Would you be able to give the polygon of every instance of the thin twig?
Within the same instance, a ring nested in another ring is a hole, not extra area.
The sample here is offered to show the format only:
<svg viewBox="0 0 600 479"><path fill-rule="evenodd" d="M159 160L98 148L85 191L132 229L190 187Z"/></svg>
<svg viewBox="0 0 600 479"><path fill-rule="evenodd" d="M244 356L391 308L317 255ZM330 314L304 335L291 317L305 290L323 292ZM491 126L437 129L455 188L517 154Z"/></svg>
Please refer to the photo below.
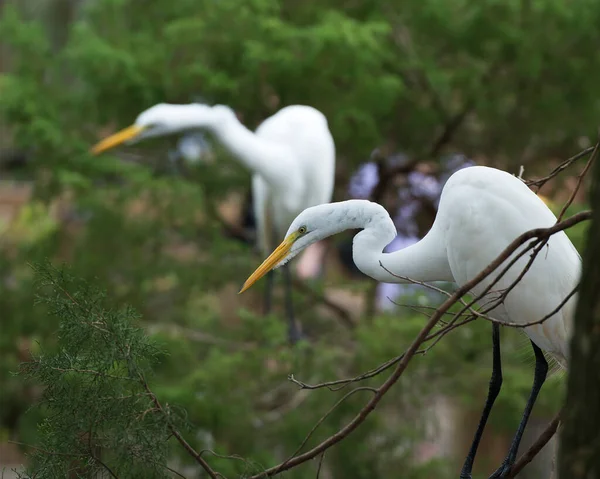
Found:
<svg viewBox="0 0 600 479"><path fill-rule="evenodd" d="M302 389L316 389L327 388L332 391L337 391L350 384L356 382L371 378L379 374L399 362L403 358L404 354L398 356L389 360L375 368L352 378L336 380L325 382L314 385L307 384L296 379L293 374L288 375L288 380L299 386ZM332 387L335 386L341 386L342 387Z"/></svg>
<svg viewBox="0 0 600 479"><path fill-rule="evenodd" d="M453 322L449 324L445 327L438 331L430 335L426 338L424 342L432 339L436 340L426 348L424 350L420 351L423 355L428 353L443 337L452 331L471 322L477 318L475 316L471 316L463 321L459 322Z"/></svg>
<svg viewBox="0 0 600 479"><path fill-rule="evenodd" d="M82 458L89 457L89 454L79 453L64 453L52 451L47 450L39 447L24 443L12 440L8 440L8 444L9 443L22 446L27 447L48 455L68 457L75 457ZM91 456L92 460L99 463L114 479L119 479L117 475L104 463L99 459L92 454Z"/></svg>
<svg viewBox="0 0 600 479"><path fill-rule="evenodd" d="M64 368L54 367L50 366L49 369L65 373L72 372L82 374L95 376L99 377L130 381L135 381L135 379L130 377L124 376L118 376L94 370L81 369L73 368Z"/></svg>
<svg viewBox="0 0 600 479"><path fill-rule="evenodd" d="M534 249L528 262L517 277L508 288L504 289L502 293L490 307L484 310L484 313L491 311L505 299L510 291L515 287L529 270L535 259L540 252L549 241L550 235L543 238L538 238L538 244L532 243L511 261L498 276L493 283L486 288L479 296L472 301L472 303L483 297L499 280L525 252L534 247ZM578 181L576 187L570 196L569 200L565 203L557 220L556 224L560 223L564 214L573 201L577 192L579 189L585 176L594 160L598 152L599 141L594 148L591 156L583 170L578 176ZM548 315L543 318L533 323L538 324L548 319L552 315ZM564 304L576 291L572 291L565 300L560 304Z"/></svg>
<svg viewBox="0 0 600 479"><path fill-rule="evenodd" d="M163 408L157 397L150 389L144 377L139 373L139 378L140 382L152 400L156 407L164 416L166 418L169 429L173 435L189 454L191 456L195 459L212 479L218 479L220 475L211 468L204 458L188 443L174 426L171 421L167 412Z"/></svg>
<svg viewBox="0 0 600 479"><path fill-rule="evenodd" d="M550 174L545 177L538 179L525 181L526 185L533 189L537 193L546 182L555 177L560 173L567 168L573 163L581 158L586 156L593 151L595 147L592 146L587 148L574 156L566 160L553 170Z"/></svg>
<svg viewBox="0 0 600 479"><path fill-rule="evenodd" d="M507 478L513 478L528 464L529 464L550 440L556 432L559 426L561 413L559 412L528 450L522 455L512 467Z"/></svg>
<svg viewBox="0 0 600 479"><path fill-rule="evenodd" d="M324 458L325 454L325 450L321 455L319 461L316 475L316 479L319 479L322 465Z"/></svg>
<svg viewBox="0 0 600 479"><path fill-rule="evenodd" d="M94 461L98 463L105 468L106 471L115 479L119 479L119 477L103 462L100 459L90 452L91 456Z"/></svg>
<svg viewBox="0 0 600 479"><path fill-rule="evenodd" d="M327 388L332 392L338 391L353 383L374 377L396 364L404 357L404 353L389 360L377 367L352 378L329 381L312 385L303 382L295 378L293 374L288 375L288 380L299 386L302 389L316 389ZM456 317L452 323L445 323L444 327L434 333L429 334L425 339L424 342L443 336L455 329L475 320L477 316L469 315L464 321L454 324ZM417 350L415 354L426 354L439 340L439 339L425 349ZM453 314L451 313L442 313L445 314Z"/></svg>
<svg viewBox="0 0 600 479"><path fill-rule="evenodd" d="M558 221L560 221L568 208L572 203L576 195L580 188L584 178L597 156L600 145L600 141L594 146L593 152L585 166L578 176L576 186L572 192L569 199L565 204L562 209L558 217Z"/></svg>
<svg viewBox="0 0 600 479"><path fill-rule="evenodd" d="M537 320L529 322L521 323L510 322L496 319L491 317L485 313L490 311L497 306L498 300L494 300L494 304L483 312L469 307L471 314L478 317L499 325L520 329L541 324L546 321L561 309L578 290L578 285L549 313L543 317ZM381 262L380 263L381 267L391 275L411 283L424 286L435 291L441 292L449 295L450 293L427 283L411 279L407 277L396 275L383 266ZM415 306L415 308L426 308L426 306ZM463 312L463 314L454 316L457 317L466 316ZM502 298L505 294L503 293Z"/></svg>
<svg viewBox="0 0 600 479"><path fill-rule="evenodd" d="M457 312L456 316L462 315L468 309L478 301L486 296L492 288L526 252L540 244L543 246L552 234L569 228L581 222L592 218L592 210L587 210L576 214L567 219L556 223L552 227L546 228L538 228L525 233L515 240L523 241L517 247L525 243L531 239L536 239L532 241L516 255L481 293L472 299L470 303ZM541 247L535 249L528 262L519 275L512 283L509 287L505 289L501 295L491 307L484 311L485 314L498 305L515 286L529 269L535 258L541 249Z"/></svg>
<svg viewBox="0 0 600 479"><path fill-rule="evenodd" d="M578 288L574 288L550 313L540 319L526 323L520 323L506 322L492 318L470 307L462 298L457 299L466 307L462 310L468 309L472 315L466 315L460 312L454 315L453 319L443 328L427 336L425 342L435 338L435 342L421 352L425 354L444 336L451 331L472 321L476 318L480 317L489 321L510 327L521 328L541 324L561 309L576 292ZM401 360L404 355L400 355L367 372L353 378L336 380L310 385L296 379L292 373L287 378L302 389L318 389L326 387L332 391L336 391L352 383L376 376ZM523 242L531 238L530 233L537 233L541 238L545 235L544 231L548 231L548 235L569 227L590 217L592 211L584 211L550 228L534 230L525 233L526 237ZM392 275L404 280L429 287L451 297L450 293L428 284L405 277L396 275L389 271L380 262L380 266ZM455 322L462 316L467 316L465 320L458 323ZM444 312L440 317L446 314L453 314ZM514 247L518 248L520 244Z"/></svg>
<svg viewBox="0 0 600 479"><path fill-rule="evenodd" d="M571 297L577 293L579 285L578 285L549 313L543 317L537 320L529 322L523 323L506 322L504 321L494 319L486 315L482 314L476 313L476 315L494 323L509 327L518 328L525 328L531 326L542 324L550 318L555 314L569 301Z"/></svg>
<svg viewBox="0 0 600 479"><path fill-rule="evenodd" d="M522 245L533 238L543 238L569 227L591 216L591 212L583 212L548 228L539 228L525 232L510 243L495 260L471 280L459 287L456 292L439 307L422 329L406 351L393 372L383 384L378 388L376 393L348 424L310 450L290 460L265 470L249 479L256 479L274 476L284 471L288 470L317 456L346 437L360 425L376 407L383 397L402 375L406 369L410 361L444 313L460 299L494 271Z"/></svg>
<svg viewBox="0 0 600 479"><path fill-rule="evenodd" d="M367 387L359 387L352 390L347 393L341 398L322 416L308 433L300 445L288 460L283 462L282 465L283 466L297 455L302 449L317 429L336 408L350 397L356 393L362 391L368 391L377 394L378 392L377 388Z"/></svg>
<svg viewBox="0 0 600 479"><path fill-rule="evenodd" d="M8 443L17 445L22 446L36 450L45 454L50 455L68 457L86 457L88 454L78 453L64 453L52 451L47 450L33 445L12 440L7 440Z"/></svg>

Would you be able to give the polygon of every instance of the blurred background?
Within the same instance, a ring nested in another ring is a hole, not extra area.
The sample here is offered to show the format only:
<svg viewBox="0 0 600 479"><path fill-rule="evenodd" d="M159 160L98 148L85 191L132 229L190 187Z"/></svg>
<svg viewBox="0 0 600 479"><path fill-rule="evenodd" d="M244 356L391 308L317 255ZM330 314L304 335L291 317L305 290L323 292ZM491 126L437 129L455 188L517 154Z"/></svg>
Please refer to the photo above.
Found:
<svg viewBox="0 0 600 479"><path fill-rule="evenodd" d="M451 172L473 164L490 165L529 178L546 176L557 164L592 144L600 110L597 88L600 72L600 3L594 0L430 0L389 2L368 0L0 0L0 471L24 464L26 448L10 442L35 443L41 411L27 411L40 395L40 388L11 374L41 345L52 350L58 323L35 301L31 263L46 258L69 264L73 274L105 287L114 304L131 304L142 314L142 324L168 352L153 377L153 389L164 402L184 407L194 428L188 439L198 449L213 448L222 455L236 454L268 467L284 459L297 448L310 428L341 396L328 390L302 391L285 379L291 373L308 384L355 376L403 352L441 297L415 286L379 285L360 273L351 262L351 231L336 236L292 264L296 276L295 307L308 341L296 349L287 346L279 281L273 314L262 317L262 284L239 297L237 290L262 259L255 251L249 173L202 131L153 140L93 158L87 151L94 142L132 123L139 112L159 102L227 104L250 129L287 104L308 104L325 113L337 147L335 201L367 197L386 206L400 233L387 251L403 248L423 236L433 221L441 188ZM418 358L368 421L325 456L321 477L350 479L400 477L404 479L457 477L479 419L491 372L491 327L477 321L450 334L425 356ZM520 418L533 378L533 360L526 338L515 330L503 330L504 383L477 457L474 478L486 478L502 461ZM564 377L557 373L545 384L521 446L526 448L560 407ZM556 213L576 183L577 165L546 185L539 193ZM314 440L329 436L353 417L365 398L346 400L320 427ZM547 447L519 477L525 479L549 477L552 447ZM204 477L175 446L170 463L190 477ZM245 466L238 461L211 459L221 473L237 478ZM314 474L315 464L306 464L285 474L292 479ZM581 250L583 224L567 232ZM584 187L569 212L586 208Z"/></svg>

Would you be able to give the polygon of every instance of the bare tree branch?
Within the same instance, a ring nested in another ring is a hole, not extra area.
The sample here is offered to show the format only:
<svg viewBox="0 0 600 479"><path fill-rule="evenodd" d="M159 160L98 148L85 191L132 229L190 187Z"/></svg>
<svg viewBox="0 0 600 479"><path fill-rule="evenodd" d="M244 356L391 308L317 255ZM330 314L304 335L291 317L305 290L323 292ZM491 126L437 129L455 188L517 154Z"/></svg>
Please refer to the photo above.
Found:
<svg viewBox="0 0 600 479"><path fill-rule="evenodd" d="M434 343L425 349L415 352L424 354L430 350L445 334L476 319L480 318L509 327L520 328L541 324L561 309L576 292L576 287L549 313L542 318L526 323L517 323L500 321L472 308L472 304L484 294L479 296L468 305L460 296L456 302L460 302L465 306L463 310L469 310L471 314L466 317L463 321L456 323L459 318L465 316L464 313L458 312L446 326L438 331L427 336L423 342L436 339ZM390 360L375 368L353 378L330 381L312 385L300 381L292 374L287 378L302 389L318 389L326 387L332 391L336 391L352 383L374 377L400 361L405 356L403 354ZM523 242L531 238L530 234L538 234L542 239L546 234L550 235L574 225L591 217L592 211L584 211L549 228L535 230L531 230L515 240L524 237ZM379 264L392 275L415 284L419 284L442 293L451 298L455 296L432 285L394 274ZM445 314L452 314L445 311L440 315L440 319ZM520 244L514 246L516 250ZM487 310L493 309L494 305Z"/></svg>
<svg viewBox="0 0 600 479"><path fill-rule="evenodd" d="M600 144L600 140L595 146L593 152L585 166L578 176L577 179L577 184L571 194L569 199L562 208L560 213L558 217L558 221L560 221L568 208L572 203L575 197L581 186L583 179L589 170L591 166L597 157Z"/></svg>
<svg viewBox="0 0 600 479"><path fill-rule="evenodd" d="M397 363L403 358L404 354L398 356L387 361L379 366L360 375L352 378L330 381L314 385L310 385L296 379L293 374L288 375L288 380L299 386L302 389L316 389L327 388L333 391L337 391L352 383L374 377ZM341 386L339 387L332 387L334 386Z"/></svg>
<svg viewBox="0 0 600 479"><path fill-rule="evenodd" d="M378 390L374 388L370 387L358 387L348 392L333 405L317 422L305 437L300 445L288 460L283 462L282 466L284 465L296 456L302 449L316 430L335 409L346 400L353 395L358 392L363 391L368 391L377 394Z"/></svg>
<svg viewBox="0 0 600 479"><path fill-rule="evenodd" d="M578 290L578 285L549 313L537 320L524 323L518 323L499 320L491 317L485 313L497 306L497 300L493 300L493 305L482 312L471 307L468 309L472 315L500 325L519 329L541 324L558 312ZM413 280L407 277L396 275L386 268L380 263L383 269L387 271L391 275L409 282L413 284L421 285L438 292L443 293L448 296L451 294L430 284L419 281ZM463 315L459 315L456 317L464 316L464 312ZM460 301L465 305L464 301Z"/></svg>
<svg viewBox="0 0 600 479"><path fill-rule="evenodd" d="M33 449L48 455L68 457L79 458L85 459L86 458L90 458L94 461L101 465L113 478L118 479L120 478L103 462L90 452L86 454L80 453L64 453L47 450L33 445L11 440L8 440L8 444L9 443L22 446Z"/></svg>
<svg viewBox="0 0 600 479"><path fill-rule="evenodd" d="M586 210L575 215L563 221L557 223L553 226L549 228L541 228L527 232L520 236L517 240L522 239L521 245L532 239L536 241L531 241L528 246L520 251L504 268L489 285L466 306L464 306L455 316L459 316L490 292L491 289L524 254L531 249L535 248L528 262L519 275L508 288L504 289L500 295L493 304L483 311L484 314L490 311L503 301L506 296L518 283L529 269L536 256L541 250L548 240L551 235L557 232L571 227L592 217L592 210ZM545 230L548 233L540 233Z"/></svg>
<svg viewBox="0 0 600 479"><path fill-rule="evenodd" d="M490 307L482 312L486 313L490 311L503 301L511 290L517 285L530 268L536 257L549 240L549 236L544 238L538 238L538 244L532 243L527 248L514 258L508 266L502 271L491 285L472 302L476 301L489 291L491 288L525 252L535 246L534 250L528 262L519 275L508 288L502 291L502 293ZM573 201L582 183L584 178L597 155L600 142L598 142L594 148L591 156L583 169L578 176L577 184L570 197L563 207L557 219L557 224L559 224L566 211ZM562 304L568 300L576 291L572 291L567 298ZM543 318L535 324L544 321L552 315ZM591 218L592 212L588 210L589 218Z"/></svg>
<svg viewBox="0 0 600 479"><path fill-rule="evenodd" d="M507 259L522 245L534 238L541 239L546 238L573 225L590 217L592 212L583 212L548 228L540 228L527 231L518 237L508 245L496 259L470 281L458 288L456 292L441 305L431 317L411 344L397 364L395 369L385 382L377 389L374 395L348 424L310 450L278 465L265 470L249 479L256 479L273 476L290 469L317 456L346 437L360 425L375 408L384 396L403 374L412 358L417 352L419 347L427 338L430 332L435 326L446 311L483 280L487 277Z"/></svg>
<svg viewBox="0 0 600 479"><path fill-rule="evenodd" d="M534 458L543 448L547 444L557 431L560 421L560 417L561 413L559 412L528 450L522 455L512 467L507 478L514 478L525 466L531 462Z"/></svg>
<svg viewBox="0 0 600 479"><path fill-rule="evenodd" d="M139 373L139 380L148 394L151 398L157 409L164 416L167 421L168 427L172 434L188 453L192 457L193 457L200 466L204 469L211 479L217 479L222 476L222 475L213 470L206 461L185 439L174 426L171 421L168 413L166 412L156 396L150 389L144 377Z"/></svg>
<svg viewBox="0 0 600 479"><path fill-rule="evenodd" d="M319 479L321 469L325 454L325 452L323 452L320 457L318 466L316 475L316 479Z"/></svg>
<svg viewBox="0 0 600 479"><path fill-rule="evenodd" d="M524 327L541 323L561 308L577 290L572 291L555 309L545 317L527 324L505 323L485 316L485 311L473 310L472 305L488 293L496 282L508 271L513 264L529 250L534 249L529 262L515 283L519 281L550 236L592 217L592 211L583 211L563 221L559 221L577 192L575 191L564 208L556 224L551 227L533 229L522 234L503 250L501 254L473 279L460 287L452 294L436 289L449 297L433 314L409 347L406 352L369 371L353 378L331 381L315 385L311 385L301 382L290 375L288 379L303 389L316 389L326 387L334 392L352 383L373 377L395 365L394 371L378 388L362 387L354 389L341 398L314 426L294 454L284 462L250 477L256 479L275 476L318 456L322 462L325 451L345 438L361 424L375 408L382 398L399 379L414 355L420 353L424 354L430 349L447 333L479 317L513 327ZM336 407L356 391L368 390L374 393L372 397L348 424L313 448L303 454L297 455L315 431ZM548 427L531 448L517 461L511 473L511 478L530 462L553 435L558 424L558 416ZM468 304L461 298L491 274L528 241L527 247L522 249L486 289ZM442 329L431 334L432 330L450 308L459 301L463 303L463 310L455 315ZM579 177L577 189L599 149L597 144L593 155ZM179 439L193 457L202 460L201 456L192 449L180 435ZM570 162L561 168L556 170L547 177L531 185L540 185L566 168ZM432 339L436 341L425 349L418 350L421 344ZM464 321L457 322L467 310L471 313ZM572 162L588 153L589 149L568 161ZM209 475L214 478L220 476L209 468ZM503 291L504 297L515 284ZM492 305L487 311L496 306Z"/></svg>
<svg viewBox="0 0 600 479"><path fill-rule="evenodd" d="M537 193L549 180L555 177L570 166L573 163L581 158L582 158L594 151L595 147L591 146L593 147L589 147L563 162L557 167L547 176L539 179L525 181L525 184L531 188Z"/></svg>

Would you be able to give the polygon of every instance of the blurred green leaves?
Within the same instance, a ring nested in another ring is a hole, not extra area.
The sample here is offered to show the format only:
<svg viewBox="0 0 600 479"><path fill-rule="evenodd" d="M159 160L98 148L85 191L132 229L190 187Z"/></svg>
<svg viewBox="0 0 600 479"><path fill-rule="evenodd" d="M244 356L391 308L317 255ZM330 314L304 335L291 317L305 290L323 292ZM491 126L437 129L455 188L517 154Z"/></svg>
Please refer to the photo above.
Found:
<svg viewBox="0 0 600 479"><path fill-rule="evenodd" d="M33 451L28 477L52 478L73 472L87 476L110 471L114 477L168 477L165 470L168 440L171 435L167 424L179 421L168 408L163 411L158 409L147 386L148 377L160 351L135 323L138 315L130 308L115 309L105 305L105 294L85 284L73 285L73 280L65 270L58 270L47 264L35 265L36 275L43 292L39 299L48 305L50 313L60 319L56 353L47 353L44 349L21 367L24 376L45 387L40 405L48 412L40 427L39 449Z"/></svg>
<svg viewBox="0 0 600 479"><path fill-rule="evenodd" d="M379 145L414 153L426 152L458 113L469 111L448 147L515 172L525 163L526 173L547 172L547 156L566 158L579 150L578 140L593 133L600 110L596 86L600 67L600 4L594 0L472 1L425 0L418 2L255 0L100 0L80 3L62 18L54 1L6 2L0 20L0 33L9 61L0 78L0 117L12 145L31 154L35 196L0 244L1 373L3 380L0 413L1 423L24 438L33 438L33 419L23 413L41 392L8 375L17 369L20 355L39 341L44 355L61 361L105 360L92 351L108 353L109 343L73 341L81 349L70 352L56 335L59 318L47 316L48 304L32 309L33 277L27 263L49 259L71 263L71 274L107 290L112 304L132 304L143 317L140 322L167 351L154 366L156 393L166 402L184 408L191 426L188 439L194 446L246 457L250 462L212 458L219 471L232 477L285 460L342 393L318 390L305 395L285 379L290 372L310 384L357 375L401 353L424 322L422 317L405 308L395 316L382 315L350 332L321 315L311 300L295 295L303 325L319 339L293 351L283 346L284 325L277 313L265 318L242 309L226 289L237 286L257 262L249 247L224 236L213 207L229 193L246 193L250 175L217 147L213 164L186 165L185 174L171 172L166 152L175 139L159 139L94 158L86 150L104 134L131 123L142 110L158 102L190 102L199 97L234 107L251 128L285 104L311 104L326 113L338 150L339 191L345 191L344 178ZM425 356L416 358L402 381L368 422L325 456L331 476L355 479L392 476L402 469L406 478L455 477L447 463L415 466L411 453L423 436L427 400L441 394L479 413L490 376L490 325L479 321L451 333ZM519 331L503 331L504 385L490 422L498 430L513 431L527 396L533 370L526 361L528 344ZM321 425L308 447L344 425L363 403L364 397L354 396ZM45 391L78 395L79 406L110 385L81 383L69 376L51 376L63 388ZM534 414L555 412L562 384L559 378L545 385ZM128 327L131 311L118 310L113 318L122 342L139 334ZM108 411L107 437L115 438L122 417ZM285 475L293 479L316 474L313 463ZM579 248L585 225L568 232ZM53 203L64 196L68 207L59 215ZM164 438L161 424L151 423L152 437ZM182 455L180 450L159 450L159 457ZM59 429L66 433L75 426L65 420Z"/></svg>

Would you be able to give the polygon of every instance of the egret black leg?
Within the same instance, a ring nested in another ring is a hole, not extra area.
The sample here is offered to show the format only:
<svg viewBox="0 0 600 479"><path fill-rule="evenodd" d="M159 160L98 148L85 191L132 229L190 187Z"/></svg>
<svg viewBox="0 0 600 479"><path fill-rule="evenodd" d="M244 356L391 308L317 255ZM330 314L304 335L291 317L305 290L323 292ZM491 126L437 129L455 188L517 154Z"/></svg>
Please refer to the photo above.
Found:
<svg viewBox="0 0 600 479"><path fill-rule="evenodd" d="M496 479L503 478L507 476L516 459L517 453L522 437L531 412L540 390L546 378L548 369L548 364L540 348L535 343L531 342L534 350L536 360L533 386L522 417L520 424L511 444L508 455L498 470L491 475L489 479Z"/></svg>
<svg viewBox="0 0 600 479"><path fill-rule="evenodd" d="M272 306L272 301L274 285L274 281L275 271L272 270L267 273L266 278L265 292L264 303L264 314L266 315L270 314Z"/></svg>
<svg viewBox="0 0 600 479"><path fill-rule="evenodd" d="M465 461L460 475L460 479L471 479L471 473L475 457L483 432L494 403L500 391L503 379L502 377L499 324L493 322L492 327L493 353L493 364L492 373L489 385L488 395L486 401L481 418L470 449Z"/></svg>
<svg viewBox="0 0 600 479"><path fill-rule="evenodd" d="M288 336L291 344L295 344L301 337L297 323L294 317L292 291L292 273L288 263L282 267L285 278L285 304L286 314L289 323L288 330Z"/></svg>

